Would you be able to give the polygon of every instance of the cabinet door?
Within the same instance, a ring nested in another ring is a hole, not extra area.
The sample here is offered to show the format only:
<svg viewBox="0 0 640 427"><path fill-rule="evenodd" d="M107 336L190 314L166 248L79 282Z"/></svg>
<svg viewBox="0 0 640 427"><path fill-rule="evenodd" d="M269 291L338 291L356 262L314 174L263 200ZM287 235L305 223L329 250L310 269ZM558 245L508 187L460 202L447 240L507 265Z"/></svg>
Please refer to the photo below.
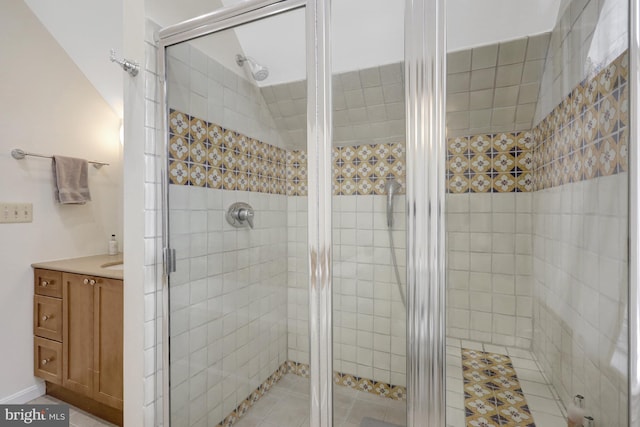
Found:
<svg viewBox="0 0 640 427"><path fill-rule="evenodd" d="M94 288L94 391L93 399L119 409L123 409L123 288L122 281L102 278L96 278L97 282Z"/></svg>
<svg viewBox="0 0 640 427"><path fill-rule="evenodd" d="M77 274L63 273L63 375L62 386L87 396L92 396L93 384L93 368L94 332L93 328L94 316L94 286L89 283L89 277Z"/></svg>

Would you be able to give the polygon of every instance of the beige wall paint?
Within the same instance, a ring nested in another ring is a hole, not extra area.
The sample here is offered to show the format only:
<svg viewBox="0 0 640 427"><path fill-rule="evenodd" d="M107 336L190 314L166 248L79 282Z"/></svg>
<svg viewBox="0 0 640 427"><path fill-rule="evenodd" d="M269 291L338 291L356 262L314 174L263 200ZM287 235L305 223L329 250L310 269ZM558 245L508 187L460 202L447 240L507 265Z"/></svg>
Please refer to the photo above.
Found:
<svg viewBox="0 0 640 427"><path fill-rule="evenodd" d="M122 236L122 147L119 142L119 118L21 0L4 3L0 17L0 56L4 59L0 71L0 130L0 202L33 202L33 222L25 224L0 224L0 325L0 341L4 350L0 375L0 403L25 401L38 391L41 384L33 375L32 303L32 262L106 253L108 237L113 233ZM20 161L12 159L9 152L14 148L50 155L55 154L105 161L111 164L99 170L89 167L89 178L93 201L83 206L63 206L55 204L52 191L51 162L46 159L30 158Z"/></svg>

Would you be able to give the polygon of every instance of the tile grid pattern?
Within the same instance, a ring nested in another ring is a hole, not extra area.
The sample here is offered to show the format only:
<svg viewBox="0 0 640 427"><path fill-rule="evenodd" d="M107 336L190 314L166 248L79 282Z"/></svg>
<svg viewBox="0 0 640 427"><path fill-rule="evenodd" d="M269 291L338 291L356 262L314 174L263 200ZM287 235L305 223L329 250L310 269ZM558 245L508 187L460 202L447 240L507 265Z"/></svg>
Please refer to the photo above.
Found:
<svg viewBox="0 0 640 427"><path fill-rule="evenodd" d="M526 192L533 191L533 176L531 172L532 161L533 135L529 132L520 132L452 138L447 141L447 193L493 193Z"/></svg>
<svg viewBox="0 0 640 427"><path fill-rule="evenodd" d="M527 192L495 193L446 194L447 280L447 336L463 339L473 339L494 344L530 348L533 330L532 312L533 304L532 255L533 251L532 236L532 203L535 193Z"/></svg>
<svg viewBox="0 0 640 427"><path fill-rule="evenodd" d="M629 122L628 107L628 53L624 53L592 77L584 80L532 130L536 144L533 157L534 187L536 191L567 184L620 173L628 170L628 140L627 127Z"/></svg>
<svg viewBox="0 0 640 427"><path fill-rule="evenodd" d="M510 356L463 348L461 350L464 388L465 410L467 426L474 427L519 426L535 427L534 422L515 370L509 357Z"/></svg>
<svg viewBox="0 0 640 427"><path fill-rule="evenodd" d="M550 38L549 32L535 36L522 38L447 54L447 128L450 136L475 135L500 132L528 130L532 128L535 111Z"/></svg>
<svg viewBox="0 0 640 427"><path fill-rule="evenodd" d="M259 193L218 190L173 184L169 189L172 205L170 213L172 244L177 253L176 270L172 275L170 300L171 358L172 426L185 427L207 425L214 426L235 409L287 360L287 330L286 309L287 289L286 196ZM224 220L224 207L241 200L249 202L259 214L256 218L254 229L235 229Z"/></svg>

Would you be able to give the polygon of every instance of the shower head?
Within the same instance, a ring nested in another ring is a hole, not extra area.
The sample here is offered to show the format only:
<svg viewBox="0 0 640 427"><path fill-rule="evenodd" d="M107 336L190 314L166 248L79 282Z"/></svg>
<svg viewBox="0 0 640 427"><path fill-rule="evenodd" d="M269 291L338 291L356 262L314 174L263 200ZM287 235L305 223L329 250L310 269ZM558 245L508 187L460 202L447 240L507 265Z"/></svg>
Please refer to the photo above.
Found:
<svg viewBox="0 0 640 427"><path fill-rule="evenodd" d="M266 79L269 75L269 71L267 67L259 64L252 58L238 54L236 56L236 62L238 66L242 67L246 63L248 63L250 71L253 77L257 81L262 81Z"/></svg>

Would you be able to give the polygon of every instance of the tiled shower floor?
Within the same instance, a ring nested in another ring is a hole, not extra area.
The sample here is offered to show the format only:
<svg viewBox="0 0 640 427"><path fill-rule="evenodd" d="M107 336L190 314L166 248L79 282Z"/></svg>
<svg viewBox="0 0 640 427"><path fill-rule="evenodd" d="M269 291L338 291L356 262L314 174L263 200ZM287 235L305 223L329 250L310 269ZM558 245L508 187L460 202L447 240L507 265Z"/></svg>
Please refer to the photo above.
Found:
<svg viewBox="0 0 640 427"><path fill-rule="evenodd" d="M446 398L447 408L447 427L465 427L465 419L461 348L477 350L509 356L518 377L536 427L566 427L567 423L564 409L555 391L547 382L531 352L525 350L470 341L448 338L446 351L447 355L447 394Z"/></svg>
<svg viewBox="0 0 640 427"><path fill-rule="evenodd" d="M466 427L465 420L461 348L477 350L500 354L509 355L517 374L535 423L536 427L566 427L564 411L554 390L547 383L536 362L529 351L449 338L447 342L447 427ZM234 424L234 427L305 427L309 425L309 380L291 373L286 375L276 384L257 402L253 405L248 413ZM335 427L359 427L363 418L368 417L399 425L406 425L405 410L406 401L399 401L337 385L334 388L334 405ZM71 427L103 427L112 425L71 407ZM47 403L54 404L60 402L48 396L43 396L29 403Z"/></svg>
<svg viewBox="0 0 640 427"><path fill-rule="evenodd" d="M301 427L309 425L309 380L291 373L286 375L263 396L257 403L253 405L248 413L236 423L233 427ZM334 386L334 411L335 427L360 427L360 423L364 417L368 417L386 421L393 424L405 425L405 401L398 401L342 386Z"/></svg>
<svg viewBox="0 0 640 427"><path fill-rule="evenodd" d="M510 356L531 411L536 427L566 427L564 410L552 388L548 385L530 351L454 339L447 339L447 427L466 427L465 420L461 348L478 350ZM288 373L259 401L253 406L246 416L239 420L233 427L303 427L309 425L308 412L309 383L307 379ZM360 427L360 423L365 416L399 425L406 425L405 408L406 401L398 401L341 386L334 386L334 411L336 427Z"/></svg>

